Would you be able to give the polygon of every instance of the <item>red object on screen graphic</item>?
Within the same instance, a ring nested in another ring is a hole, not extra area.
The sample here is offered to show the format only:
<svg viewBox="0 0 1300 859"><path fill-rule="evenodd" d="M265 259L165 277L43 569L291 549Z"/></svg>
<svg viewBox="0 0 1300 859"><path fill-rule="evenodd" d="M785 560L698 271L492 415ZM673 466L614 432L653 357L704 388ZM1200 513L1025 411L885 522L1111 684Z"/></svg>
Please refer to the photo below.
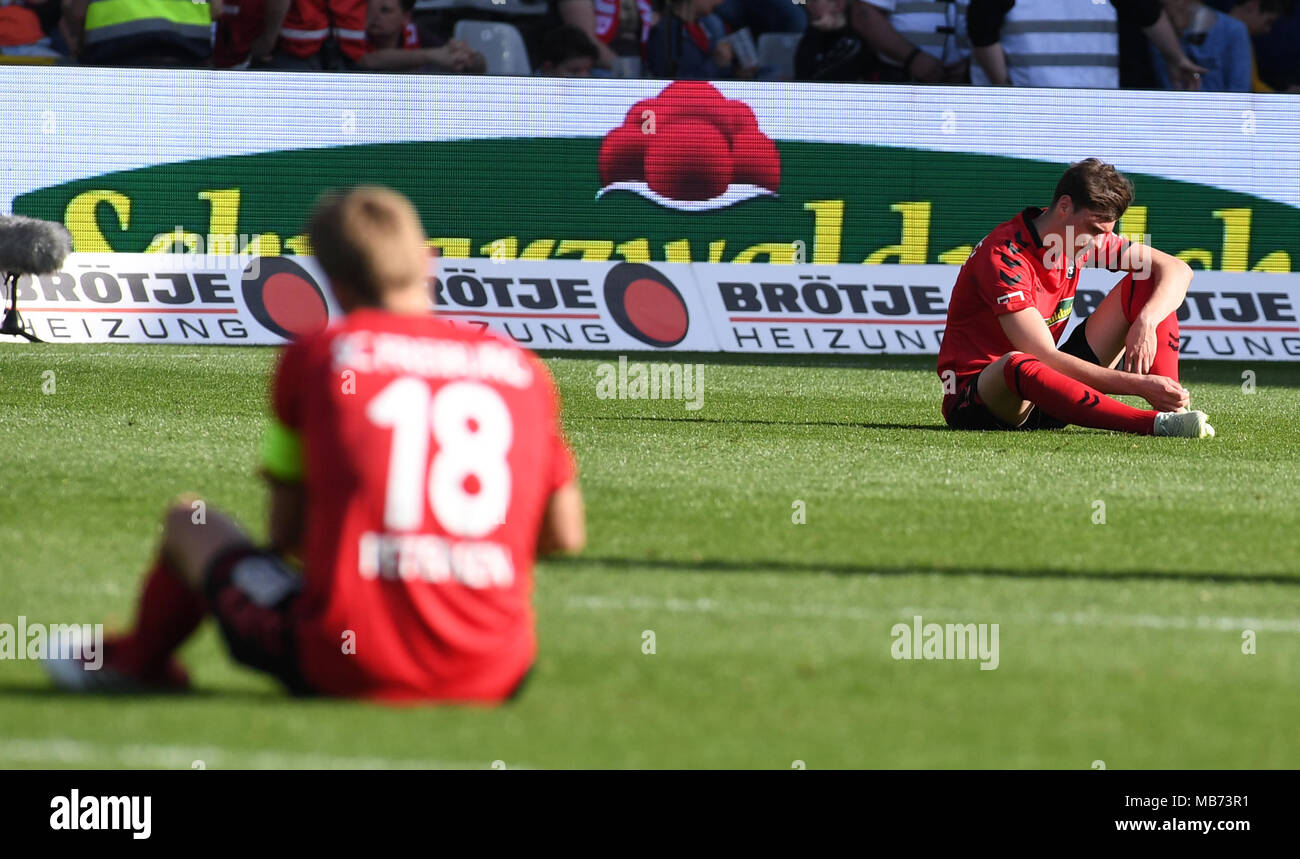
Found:
<svg viewBox="0 0 1300 859"><path fill-rule="evenodd" d="M605 189L617 183L645 183L649 190L666 201L709 201L720 197L734 184L754 186L762 193L777 193L780 182L780 157L775 143L760 130L753 110L742 101L726 99L711 83L699 81L677 81L667 86L657 97L638 101L627 112L623 124L609 132L602 144L598 158L599 179Z"/></svg>

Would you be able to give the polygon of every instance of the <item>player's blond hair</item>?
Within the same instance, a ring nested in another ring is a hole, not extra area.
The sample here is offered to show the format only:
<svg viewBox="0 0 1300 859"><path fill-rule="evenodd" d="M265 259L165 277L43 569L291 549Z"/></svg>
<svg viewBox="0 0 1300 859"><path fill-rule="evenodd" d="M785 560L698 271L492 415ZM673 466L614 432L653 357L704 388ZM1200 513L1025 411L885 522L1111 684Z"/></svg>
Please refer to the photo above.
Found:
<svg viewBox="0 0 1300 859"><path fill-rule="evenodd" d="M385 295L425 282L429 261L425 233L413 205L403 194L381 187L361 186L343 193L327 192L318 199L310 221L309 234L313 252L333 284L352 291L363 304L380 305Z"/></svg>
<svg viewBox="0 0 1300 859"><path fill-rule="evenodd" d="M1087 158L1070 166L1062 176L1056 187L1052 201L1053 206L1061 197L1068 195L1076 208L1084 208L1101 215L1106 221L1118 221L1132 202L1134 194L1133 183L1112 165L1095 158Z"/></svg>

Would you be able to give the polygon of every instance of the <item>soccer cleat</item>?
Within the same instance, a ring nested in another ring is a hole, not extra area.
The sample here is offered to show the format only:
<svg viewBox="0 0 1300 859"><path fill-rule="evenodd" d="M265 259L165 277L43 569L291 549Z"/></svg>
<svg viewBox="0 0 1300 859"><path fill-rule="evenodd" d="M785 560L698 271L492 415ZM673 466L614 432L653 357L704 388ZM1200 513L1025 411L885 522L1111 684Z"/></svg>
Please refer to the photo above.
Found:
<svg viewBox="0 0 1300 859"><path fill-rule="evenodd" d="M190 687L188 674L175 659L170 660L161 670L147 673L129 669L122 664L121 651L122 639L104 642L103 664L97 669L86 668L86 657L50 658L42 662L44 668L57 687L66 691L93 694L155 694L187 691Z"/></svg>
<svg viewBox="0 0 1300 859"><path fill-rule="evenodd" d="M1211 438L1215 436L1215 430L1208 422L1206 413L1200 411L1189 411L1185 412L1161 412L1156 415L1153 435L1160 436L1194 438Z"/></svg>

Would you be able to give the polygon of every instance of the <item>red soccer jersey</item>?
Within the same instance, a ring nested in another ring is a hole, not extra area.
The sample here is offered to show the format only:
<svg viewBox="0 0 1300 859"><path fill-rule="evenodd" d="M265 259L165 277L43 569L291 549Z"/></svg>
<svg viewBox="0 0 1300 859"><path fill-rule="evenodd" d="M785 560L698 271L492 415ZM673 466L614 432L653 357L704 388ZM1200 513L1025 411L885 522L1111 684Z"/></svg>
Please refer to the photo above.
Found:
<svg viewBox="0 0 1300 859"><path fill-rule="evenodd" d="M533 562L547 498L575 476L574 462L559 427L557 397L548 372L538 358L506 340L437 319L361 309L326 331L291 344L282 354L271 392L275 416L301 439L306 509L303 555L305 583L294 620L300 667L308 684L328 695L496 702L511 693L533 663L536 650L531 594Z"/></svg>
<svg viewBox="0 0 1300 859"><path fill-rule="evenodd" d="M1096 254L1103 260L1117 259L1126 242L1111 232L1100 236L1086 254L1075 263L1059 249L1044 245L1032 222L1044 210L1031 206L1012 219L998 226L977 245L959 271L951 297L937 368L941 379L951 370L958 380L980 372L983 368L1013 349L997 317L1033 306L1039 311L1057 343L1068 324L1081 268Z"/></svg>

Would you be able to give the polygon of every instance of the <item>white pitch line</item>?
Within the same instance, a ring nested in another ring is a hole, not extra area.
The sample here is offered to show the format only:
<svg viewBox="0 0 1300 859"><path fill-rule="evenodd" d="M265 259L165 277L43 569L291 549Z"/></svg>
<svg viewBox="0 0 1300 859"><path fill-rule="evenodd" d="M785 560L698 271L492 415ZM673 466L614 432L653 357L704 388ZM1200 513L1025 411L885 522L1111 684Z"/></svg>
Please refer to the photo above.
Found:
<svg viewBox="0 0 1300 859"><path fill-rule="evenodd" d="M0 761L45 764L80 765L109 763L129 768L193 769L195 761L202 761L205 769L313 769L322 770L345 769L370 770L399 769L443 769L462 770L491 768L492 761L463 762L371 757L354 757L286 752L250 751L218 746L181 746L154 744L109 744L62 738L15 738L0 741ZM522 765L506 762L507 769L528 769Z"/></svg>
<svg viewBox="0 0 1300 859"><path fill-rule="evenodd" d="M39 350L41 357L47 357L53 360L77 360L90 357L110 357L134 359L139 358L185 358L212 357L215 353L205 353L201 352L189 353L178 353L162 351L156 353L152 352L140 352L126 353L118 351L108 351L89 353L61 353ZM37 350L28 351L25 356L34 356L38 354ZM56 346L61 344L45 344Z"/></svg>
<svg viewBox="0 0 1300 859"><path fill-rule="evenodd" d="M51 590L61 596L71 595L80 596L91 596L95 595L110 596L119 596L128 592L128 586L118 582L106 581L79 583L65 580L61 580L55 583L42 586L42 590Z"/></svg>
<svg viewBox="0 0 1300 859"><path fill-rule="evenodd" d="M763 617L800 617L864 621L890 619L909 621L916 615L954 619L979 615L984 619L986 613L947 607L903 607L895 609L874 609L821 605L787 605L752 602L733 602L710 599L661 599L641 597L617 598L589 595L575 595L564 600L564 608L599 611L633 611L650 610L677 613L715 614ZM1239 631L1247 630L1300 634L1300 618L1273 618L1210 616L1177 616L1146 614L1112 614L1093 612L1053 612L1044 614L999 614L997 621L1061 626L1111 627L1181 630Z"/></svg>
<svg viewBox="0 0 1300 859"><path fill-rule="evenodd" d="M107 351L106 352L86 353L69 357L116 357L141 358L145 357L154 358L179 358L212 357L212 353L195 353L143 352L126 353Z"/></svg>

